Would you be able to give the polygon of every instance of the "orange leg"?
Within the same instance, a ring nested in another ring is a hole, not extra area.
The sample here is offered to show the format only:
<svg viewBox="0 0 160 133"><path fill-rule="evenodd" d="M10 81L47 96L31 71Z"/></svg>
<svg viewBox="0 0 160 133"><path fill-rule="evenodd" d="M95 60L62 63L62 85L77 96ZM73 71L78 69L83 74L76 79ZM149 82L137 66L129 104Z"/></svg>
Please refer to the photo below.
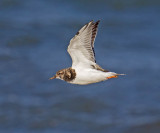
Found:
<svg viewBox="0 0 160 133"><path fill-rule="evenodd" d="M111 77L107 77L107 79L116 78L119 76L109 76Z"/></svg>

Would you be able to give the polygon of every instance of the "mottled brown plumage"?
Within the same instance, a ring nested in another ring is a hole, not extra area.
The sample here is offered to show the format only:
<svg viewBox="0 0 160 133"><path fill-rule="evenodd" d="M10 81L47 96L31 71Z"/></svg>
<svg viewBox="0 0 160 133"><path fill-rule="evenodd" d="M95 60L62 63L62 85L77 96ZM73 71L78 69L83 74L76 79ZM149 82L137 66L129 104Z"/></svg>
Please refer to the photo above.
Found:
<svg viewBox="0 0 160 133"><path fill-rule="evenodd" d="M93 68L97 70L99 70L103 72L109 72L109 71L102 68L97 64L92 66L94 67Z"/></svg>
<svg viewBox="0 0 160 133"><path fill-rule="evenodd" d="M69 82L75 79L76 75L75 69L73 69L70 67L69 68L63 69L62 69L58 71L57 72L55 76L50 78L51 79L58 78L64 80L64 81Z"/></svg>

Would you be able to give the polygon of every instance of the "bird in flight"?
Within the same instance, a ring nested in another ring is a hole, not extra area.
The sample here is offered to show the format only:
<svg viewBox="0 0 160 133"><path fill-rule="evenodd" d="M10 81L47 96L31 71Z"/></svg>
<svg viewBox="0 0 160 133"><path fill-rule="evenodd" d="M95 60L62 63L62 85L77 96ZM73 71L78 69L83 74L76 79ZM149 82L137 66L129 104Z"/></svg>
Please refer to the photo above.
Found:
<svg viewBox="0 0 160 133"><path fill-rule="evenodd" d="M112 78L116 78L120 75L125 75L123 74L118 74L114 72L111 72L102 68L97 64L96 64L94 48L94 43L97 33L99 21L95 22L91 21L90 22L83 26L71 40L67 50L70 55L72 59L72 66L68 68L67 68L57 71L56 75L50 78L51 79L60 79L65 81L69 83L75 84L84 85L95 83L107 80Z"/></svg>

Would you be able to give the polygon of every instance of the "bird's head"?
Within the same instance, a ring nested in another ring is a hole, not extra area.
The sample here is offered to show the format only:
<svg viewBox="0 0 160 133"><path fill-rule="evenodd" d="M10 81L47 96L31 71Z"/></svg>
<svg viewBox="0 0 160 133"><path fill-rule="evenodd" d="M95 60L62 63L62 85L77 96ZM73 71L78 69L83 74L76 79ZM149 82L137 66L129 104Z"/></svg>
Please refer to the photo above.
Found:
<svg viewBox="0 0 160 133"><path fill-rule="evenodd" d="M56 75L50 78L51 79L56 79L54 78L59 79L69 82L75 78L76 77L76 73L74 69L70 68L65 68L67 69L64 69L57 71Z"/></svg>
<svg viewBox="0 0 160 133"><path fill-rule="evenodd" d="M64 79L65 71L64 69L58 71L57 70L56 75L52 76L54 77L49 78L50 80L53 79L57 78L58 79L62 79L63 80Z"/></svg>

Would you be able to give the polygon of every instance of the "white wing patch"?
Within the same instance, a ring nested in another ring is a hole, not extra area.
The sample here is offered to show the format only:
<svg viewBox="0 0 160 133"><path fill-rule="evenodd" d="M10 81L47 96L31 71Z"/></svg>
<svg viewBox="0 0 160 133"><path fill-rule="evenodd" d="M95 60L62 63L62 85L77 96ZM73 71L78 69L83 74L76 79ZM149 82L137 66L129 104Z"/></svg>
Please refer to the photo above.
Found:
<svg viewBox="0 0 160 133"><path fill-rule="evenodd" d="M91 67L91 65L95 65L96 63L95 58L94 47L94 43L97 32L99 22L98 20L95 24L93 21L90 21L90 22L81 28L73 38L72 38L68 47L68 51L72 59L72 67L81 67L79 66Z"/></svg>

